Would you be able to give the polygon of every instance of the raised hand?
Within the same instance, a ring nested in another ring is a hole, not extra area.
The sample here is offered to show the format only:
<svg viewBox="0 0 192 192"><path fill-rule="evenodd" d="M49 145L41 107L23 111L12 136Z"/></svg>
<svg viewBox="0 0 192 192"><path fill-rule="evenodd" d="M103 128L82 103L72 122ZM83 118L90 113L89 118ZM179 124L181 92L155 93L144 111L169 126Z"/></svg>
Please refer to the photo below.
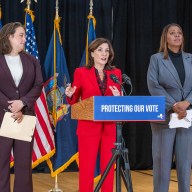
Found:
<svg viewBox="0 0 192 192"><path fill-rule="evenodd" d="M109 87L112 92L113 96L120 96L120 93L116 86L109 86Z"/></svg>
<svg viewBox="0 0 192 192"><path fill-rule="evenodd" d="M67 86L65 90L65 93L67 97L71 98L73 95L76 89L76 86L72 87L71 88L71 83L70 83L68 84L67 85Z"/></svg>

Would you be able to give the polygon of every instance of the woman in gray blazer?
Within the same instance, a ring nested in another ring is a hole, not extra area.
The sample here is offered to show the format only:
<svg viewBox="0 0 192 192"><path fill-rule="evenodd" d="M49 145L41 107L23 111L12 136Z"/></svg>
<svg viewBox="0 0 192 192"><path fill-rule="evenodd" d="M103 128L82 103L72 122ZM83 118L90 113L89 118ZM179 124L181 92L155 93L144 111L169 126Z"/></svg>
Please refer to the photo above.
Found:
<svg viewBox="0 0 192 192"><path fill-rule="evenodd" d="M21 23L16 22L14 23L9 23L3 26L3 27L0 31L0 125L2 121L6 110L12 113L13 122L15 120L19 123L21 122L25 114L31 115L35 115L34 106L35 102L40 95L42 88L43 83L40 65L38 61L32 56L24 52L25 44L26 40L25 35L25 29ZM13 148L14 160L14 171L15 175L14 184L14 192L33 192L32 177L32 170L31 166L32 158L33 141L29 142L17 140L0 136L0 192L10 192L10 161L11 151Z"/></svg>
<svg viewBox="0 0 192 192"><path fill-rule="evenodd" d="M179 25L174 23L166 26L164 28L161 36L159 52L151 56L150 62L147 75L147 83L150 94L154 96L166 96L166 122L155 122L151 123L152 135L152 145L153 167L154 188L154 192L168 192L173 154L175 155L178 180L178 192L190 192L190 181L192 158L192 126L187 129L181 127L174 129L170 129L168 124L170 119L170 114L174 112L178 114L178 119L185 119L187 113L187 109L189 109L192 103L192 55L183 51L184 41L182 29Z"/></svg>

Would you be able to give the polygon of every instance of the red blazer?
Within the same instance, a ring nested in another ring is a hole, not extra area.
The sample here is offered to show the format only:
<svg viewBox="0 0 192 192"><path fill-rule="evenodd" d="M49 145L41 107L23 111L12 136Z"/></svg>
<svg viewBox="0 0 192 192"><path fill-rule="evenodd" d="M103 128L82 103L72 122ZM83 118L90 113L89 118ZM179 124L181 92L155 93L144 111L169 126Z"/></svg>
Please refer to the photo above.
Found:
<svg viewBox="0 0 192 192"><path fill-rule="evenodd" d="M40 95L41 91L42 91L43 81L40 65L38 61L32 56L26 53L20 53L20 56L23 67L23 74L20 82L17 88L15 84L10 71L6 62L4 55L0 55L0 124L2 120L4 115L4 109L8 110L8 105L9 105L7 101L12 100L17 100L19 99L23 101L26 105L25 109L24 110L24 114L27 114L34 115L34 104Z"/></svg>
<svg viewBox="0 0 192 192"><path fill-rule="evenodd" d="M81 97L81 101L92 96L102 96L101 92L98 85L95 72L95 68L93 67L90 69L84 68L86 67L76 68L74 75L74 81L72 86L76 86L77 87L75 92L72 98L67 98L68 103L72 105L73 104L79 101L80 96ZM111 135L111 134L115 135L116 133L115 128L116 130L116 126L115 122L99 122L80 120L78 121L77 134L80 135L95 135L99 134L102 130L103 126L106 127L111 127L111 129L107 129L105 130L110 130L108 134ZM112 70L107 70L107 88L105 92L105 96L113 96L112 92L109 88L109 86L116 86L119 90L120 91L121 89L119 84L113 82L110 78L110 74L113 74L117 76L121 82L121 70L116 68Z"/></svg>

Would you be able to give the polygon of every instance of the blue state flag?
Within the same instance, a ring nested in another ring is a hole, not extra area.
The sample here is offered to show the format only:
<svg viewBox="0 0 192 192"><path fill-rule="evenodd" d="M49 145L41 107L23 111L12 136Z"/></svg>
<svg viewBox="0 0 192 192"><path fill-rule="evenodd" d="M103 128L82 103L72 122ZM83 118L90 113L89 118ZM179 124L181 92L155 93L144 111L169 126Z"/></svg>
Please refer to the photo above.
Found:
<svg viewBox="0 0 192 192"><path fill-rule="evenodd" d="M2 22L0 18L0 30L2 27Z"/></svg>
<svg viewBox="0 0 192 192"><path fill-rule="evenodd" d="M90 16L89 14L88 19L88 27L86 41L86 47L84 52L80 63L80 67L86 65L88 60L87 57L88 59L88 47L91 42L95 39L96 39L95 26L96 21L94 17L95 16Z"/></svg>
<svg viewBox="0 0 192 192"><path fill-rule="evenodd" d="M2 27L2 20L1 22L2 15L1 4L0 7L0 30Z"/></svg>
<svg viewBox="0 0 192 192"><path fill-rule="evenodd" d="M77 159L77 146L76 127L77 125L75 120L71 120L71 107L67 104L66 100L65 89L70 80L67 66L64 51L61 42L60 33L57 25L54 29L49 46L43 68L43 74L45 82L45 92L46 92L49 111L53 124L54 128L56 153L54 155L51 159L47 160L47 162L51 171L51 175L54 177L62 171L67 168L68 165Z"/></svg>
<svg viewBox="0 0 192 192"><path fill-rule="evenodd" d="M88 17L88 27L86 41L86 47L84 52L80 63L80 67L84 66L88 64L87 61L88 63L88 47L91 42L96 39L96 34L95 30L96 20L94 16L90 15ZM100 156L98 153L97 159L95 172L95 176L94 181L97 182L99 180L100 176Z"/></svg>

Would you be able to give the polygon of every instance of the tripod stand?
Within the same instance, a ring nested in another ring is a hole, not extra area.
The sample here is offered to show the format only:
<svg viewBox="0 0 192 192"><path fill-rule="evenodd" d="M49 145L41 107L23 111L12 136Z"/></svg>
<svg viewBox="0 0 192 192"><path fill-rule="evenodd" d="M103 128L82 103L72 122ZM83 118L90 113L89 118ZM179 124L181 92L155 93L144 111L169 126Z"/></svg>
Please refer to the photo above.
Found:
<svg viewBox="0 0 192 192"><path fill-rule="evenodd" d="M113 155L106 168L103 174L94 191L95 192L99 192L99 190L101 187L109 171L113 165L116 160L116 192L121 192L121 176L122 176L127 192L133 192L132 186L132 182L131 178L129 162L128 155L128 149L123 147L122 142L122 122L117 122L116 125L116 148L112 149ZM120 162L121 158L123 159L124 163L124 170Z"/></svg>

